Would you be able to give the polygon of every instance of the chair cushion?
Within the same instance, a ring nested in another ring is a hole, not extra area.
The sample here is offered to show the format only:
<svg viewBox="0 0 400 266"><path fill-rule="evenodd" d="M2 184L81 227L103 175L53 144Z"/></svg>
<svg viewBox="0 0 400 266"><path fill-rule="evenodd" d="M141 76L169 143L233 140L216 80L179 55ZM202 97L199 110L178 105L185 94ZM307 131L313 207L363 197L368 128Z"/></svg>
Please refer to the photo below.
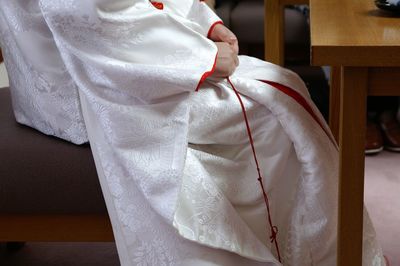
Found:
<svg viewBox="0 0 400 266"><path fill-rule="evenodd" d="M31 128L16 123L12 109L9 88L2 88L0 94L0 214L96 214L105 213L106 209L89 144L78 146L54 137L47 136Z"/></svg>

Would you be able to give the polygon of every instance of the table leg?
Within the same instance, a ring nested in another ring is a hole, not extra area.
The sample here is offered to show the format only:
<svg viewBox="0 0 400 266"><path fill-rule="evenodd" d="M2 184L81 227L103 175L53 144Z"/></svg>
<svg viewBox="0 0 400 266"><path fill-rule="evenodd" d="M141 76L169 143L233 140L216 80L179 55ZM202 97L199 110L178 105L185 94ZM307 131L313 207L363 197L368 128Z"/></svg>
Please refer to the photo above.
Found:
<svg viewBox="0 0 400 266"><path fill-rule="evenodd" d="M340 159L339 182L339 206L338 229L338 265L343 266L362 266L362 243L363 221L364 169L364 152L366 124L366 110L367 82L368 72L367 68L346 67L342 67L341 73L340 130Z"/></svg>

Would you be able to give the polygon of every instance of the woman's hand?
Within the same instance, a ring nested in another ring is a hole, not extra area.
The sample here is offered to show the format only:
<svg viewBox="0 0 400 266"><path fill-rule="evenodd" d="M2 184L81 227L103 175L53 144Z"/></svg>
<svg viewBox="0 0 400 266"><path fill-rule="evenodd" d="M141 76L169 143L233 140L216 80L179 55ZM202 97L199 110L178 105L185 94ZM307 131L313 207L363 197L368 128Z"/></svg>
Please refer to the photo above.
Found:
<svg viewBox="0 0 400 266"><path fill-rule="evenodd" d="M225 78L230 76L235 70L239 63L238 56L236 52L234 50L231 45L225 42L216 42L216 45L218 49L218 53L216 61L216 67L214 73L211 75L214 77L221 78Z"/></svg>
<svg viewBox="0 0 400 266"><path fill-rule="evenodd" d="M222 24L218 24L216 25L215 25L209 37L209 38L215 42L224 42L229 44L232 48L236 55L238 55L239 49L238 42L237 38L234 33L231 32L227 27Z"/></svg>

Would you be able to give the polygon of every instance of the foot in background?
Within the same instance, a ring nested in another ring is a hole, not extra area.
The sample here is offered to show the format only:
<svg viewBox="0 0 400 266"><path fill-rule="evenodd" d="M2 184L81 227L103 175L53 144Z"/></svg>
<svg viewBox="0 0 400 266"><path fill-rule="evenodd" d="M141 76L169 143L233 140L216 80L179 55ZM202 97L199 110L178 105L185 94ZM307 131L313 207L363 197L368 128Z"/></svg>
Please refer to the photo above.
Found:
<svg viewBox="0 0 400 266"><path fill-rule="evenodd" d="M387 256L384 255L384 259L385 259L386 266L390 266L390 263L387 257Z"/></svg>
<svg viewBox="0 0 400 266"><path fill-rule="evenodd" d="M398 120L396 118L395 112L391 111L385 111L380 114L379 119L380 128L381 128L383 135L384 145L385 149L396 152L400 152L400 124Z"/></svg>
<svg viewBox="0 0 400 266"><path fill-rule="evenodd" d="M379 127L377 123L370 119L367 119L367 128L366 135L365 150L365 154L368 155L372 155L377 154L383 150L383 140L381 132Z"/></svg>

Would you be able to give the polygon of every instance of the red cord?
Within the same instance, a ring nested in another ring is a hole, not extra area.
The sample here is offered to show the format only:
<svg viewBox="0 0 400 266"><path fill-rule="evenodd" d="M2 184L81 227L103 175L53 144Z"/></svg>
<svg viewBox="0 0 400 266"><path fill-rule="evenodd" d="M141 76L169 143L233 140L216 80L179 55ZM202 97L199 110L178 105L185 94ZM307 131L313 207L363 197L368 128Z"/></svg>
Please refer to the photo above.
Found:
<svg viewBox="0 0 400 266"><path fill-rule="evenodd" d="M272 244L274 242L277 253L279 262L281 262L281 258L278 244L277 239L278 228L277 227L273 225L270 210L269 200L266 192L264 187L263 180L259 166L258 160L256 154L254 143L250 127L245 108L239 93L231 81L229 77L227 79L229 83L234 91L238 99L241 106L246 126L250 144L252 149L253 155L255 162L258 174L258 180L260 184L262 191L264 199L265 204L267 209L267 218L268 220L271 233L270 238Z"/></svg>

